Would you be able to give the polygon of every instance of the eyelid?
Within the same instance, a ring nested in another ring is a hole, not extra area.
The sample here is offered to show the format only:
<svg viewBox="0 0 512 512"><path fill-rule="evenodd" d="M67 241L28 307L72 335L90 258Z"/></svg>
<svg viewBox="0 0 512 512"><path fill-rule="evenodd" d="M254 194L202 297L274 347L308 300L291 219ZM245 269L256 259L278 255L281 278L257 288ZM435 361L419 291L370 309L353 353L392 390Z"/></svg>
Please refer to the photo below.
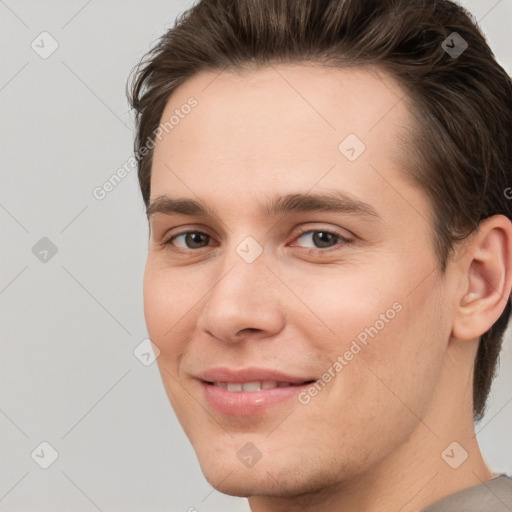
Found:
<svg viewBox="0 0 512 512"><path fill-rule="evenodd" d="M302 227L298 228L296 232L293 233L294 240L306 234L313 232L320 232L332 234L339 238L346 243L350 242L354 240L355 236L348 231L344 230L346 234L340 233L339 229L331 228L313 227Z"/></svg>
<svg viewBox="0 0 512 512"><path fill-rule="evenodd" d="M200 225L188 225L184 227L179 226L165 232L162 236L158 237L160 243L166 242L175 237L192 232L195 233L202 233L214 238L214 236L210 234L210 232L206 226ZM179 230L172 234L169 233L176 231L174 230Z"/></svg>
<svg viewBox="0 0 512 512"><path fill-rule="evenodd" d="M186 228L174 234L165 234L161 239L159 243L163 248L167 247L172 246L172 240L189 233L198 233L206 235L209 237L210 241L215 240L215 237L211 235L208 231L203 228L193 227ZM209 247L216 246L215 245L209 245L205 247L197 249L187 249L176 247L172 250L178 253L189 254L198 252L202 249Z"/></svg>

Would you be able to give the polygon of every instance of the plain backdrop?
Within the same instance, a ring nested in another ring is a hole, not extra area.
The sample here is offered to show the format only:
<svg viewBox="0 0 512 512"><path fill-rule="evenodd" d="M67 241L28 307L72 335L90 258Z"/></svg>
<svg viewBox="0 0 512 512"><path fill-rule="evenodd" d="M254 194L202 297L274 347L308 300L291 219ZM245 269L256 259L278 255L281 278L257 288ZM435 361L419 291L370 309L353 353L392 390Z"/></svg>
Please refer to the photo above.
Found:
<svg viewBox="0 0 512 512"><path fill-rule="evenodd" d="M132 155L133 121L125 96L125 85L130 69L191 2L174 0L65 0L0 0L0 103L1 157L0 220L2 229L0 291L2 314L1 334L0 405L1 448L0 511L103 512L158 511L248 511L246 500L220 494L204 480L194 453L169 404L155 363L146 367L134 354L134 349L147 337L142 304L142 280L147 244L147 226L135 172L131 173L101 201L92 194ZM512 473L512 341L508 334L501 359L501 371L494 385L487 415L476 428L484 455L493 471ZM463 2L478 19L503 67L512 72L512 0L470 0ZM40 466L53 462L46 470Z"/></svg>

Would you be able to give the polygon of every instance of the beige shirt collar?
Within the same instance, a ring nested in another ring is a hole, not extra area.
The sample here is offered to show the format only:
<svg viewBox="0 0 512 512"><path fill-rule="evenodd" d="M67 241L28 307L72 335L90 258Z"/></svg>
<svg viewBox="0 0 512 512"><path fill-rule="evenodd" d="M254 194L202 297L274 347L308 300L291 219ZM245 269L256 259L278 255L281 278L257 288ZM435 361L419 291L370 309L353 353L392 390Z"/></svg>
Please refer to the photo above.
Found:
<svg viewBox="0 0 512 512"><path fill-rule="evenodd" d="M505 475L501 475L492 479L482 483L462 490L444 498L434 503L421 512L512 512L512 478Z"/></svg>

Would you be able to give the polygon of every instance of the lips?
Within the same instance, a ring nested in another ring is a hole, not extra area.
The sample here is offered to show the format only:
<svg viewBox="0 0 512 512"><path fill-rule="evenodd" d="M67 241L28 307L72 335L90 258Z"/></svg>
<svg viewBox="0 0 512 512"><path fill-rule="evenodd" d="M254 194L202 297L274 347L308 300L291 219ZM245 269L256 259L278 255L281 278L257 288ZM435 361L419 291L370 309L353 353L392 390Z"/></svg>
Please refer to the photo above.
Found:
<svg viewBox="0 0 512 512"><path fill-rule="evenodd" d="M196 377L200 382L205 400L214 410L228 416L252 416L266 412L272 407L284 402L296 395L303 389L316 380L310 377L300 377L275 370L256 368L251 368L236 370L225 368L213 368L205 371Z"/></svg>
<svg viewBox="0 0 512 512"><path fill-rule="evenodd" d="M198 376L201 380L212 383L224 383L241 384L259 382L271 382L284 383L294 385L316 380L313 376L305 376L301 377L285 373L278 370L251 367L244 369L212 368L204 371Z"/></svg>
<svg viewBox="0 0 512 512"><path fill-rule="evenodd" d="M216 386L231 392L239 392L243 391L252 392L264 390L274 389L278 387L286 387L296 385L289 382L280 382L268 380L264 380L260 381L238 383L216 382L210 383Z"/></svg>

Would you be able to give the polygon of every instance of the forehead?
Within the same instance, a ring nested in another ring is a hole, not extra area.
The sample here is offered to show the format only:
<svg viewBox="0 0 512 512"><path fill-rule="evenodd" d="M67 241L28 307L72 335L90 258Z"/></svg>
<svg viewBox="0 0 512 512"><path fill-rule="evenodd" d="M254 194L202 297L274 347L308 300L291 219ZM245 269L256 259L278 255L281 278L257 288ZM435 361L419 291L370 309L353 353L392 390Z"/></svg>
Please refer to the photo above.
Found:
<svg viewBox="0 0 512 512"><path fill-rule="evenodd" d="M161 119L161 125L174 116L172 127L157 143L154 154L151 184L152 196L170 193L178 188L182 195L213 193L220 189L239 195L257 194L270 186L283 191L293 184L302 189L308 190L321 180L324 185L337 188L342 183L350 194L360 195L379 172L394 180L404 179L399 174L403 144L401 139L412 126L408 97L398 83L387 74L374 68L332 68L311 64L276 64L271 66L237 72L229 71L201 72L183 83L169 99ZM194 108L185 108L191 97L197 102Z"/></svg>

